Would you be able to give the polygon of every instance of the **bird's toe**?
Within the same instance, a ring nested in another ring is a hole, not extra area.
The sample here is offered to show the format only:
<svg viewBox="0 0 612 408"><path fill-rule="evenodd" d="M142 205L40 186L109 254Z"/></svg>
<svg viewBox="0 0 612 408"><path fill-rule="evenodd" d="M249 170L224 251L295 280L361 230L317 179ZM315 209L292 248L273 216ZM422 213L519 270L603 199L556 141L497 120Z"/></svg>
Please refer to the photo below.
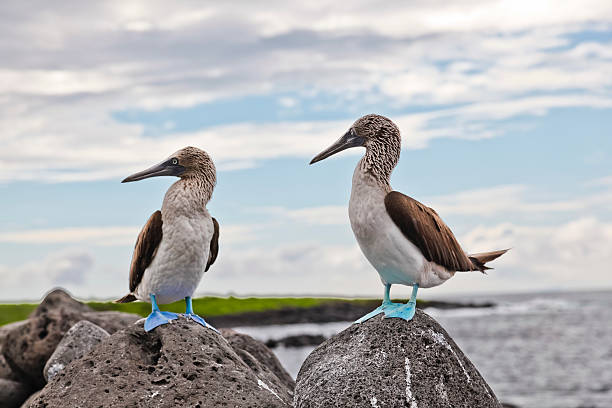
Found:
<svg viewBox="0 0 612 408"><path fill-rule="evenodd" d="M218 332L218 330L208 323L201 317L196 314L192 313L187 313L183 315L192 320L206 328L209 328L213 330Z"/></svg>
<svg viewBox="0 0 612 408"><path fill-rule="evenodd" d="M161 325L169 323L173 320L177 319L179 317L175 313L167 312L153 311L145 320L144 326L146 333Z"/></svg>
<svg viewBox="0 0 612 408"><path fill-rule="evenodd" d="M401 318L409 322L414 317L416 309L415 304L411 303L406 303L408 304L403 304L391 309L385 310L385 318Z"/></svg>

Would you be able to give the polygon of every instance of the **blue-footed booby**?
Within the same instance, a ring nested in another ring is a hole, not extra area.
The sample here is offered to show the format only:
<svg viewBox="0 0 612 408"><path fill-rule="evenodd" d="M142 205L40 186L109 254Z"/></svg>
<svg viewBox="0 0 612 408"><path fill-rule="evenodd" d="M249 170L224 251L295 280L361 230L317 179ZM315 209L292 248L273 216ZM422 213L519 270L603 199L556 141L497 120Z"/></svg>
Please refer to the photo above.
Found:
<svg viewBox="0 0 612 408"><path fill-rule="evenodd" d="M175 313L159 311L158 303L163 304L171 303L184 298L186 303L185 316L206 327L215 329L193 311L191 298L203 275L216 260L218 252L219 224L208 212L206 205L211 198L216 181L216 170L213 162L206 152L194 147L185 147L157 165L125 178L122 183L136 181L158 176L175 176L181 178L171 185L165 195L161 211L154 212L145 225L137 238L130 269L129 294L115 302L125 303L137 300L148 301L152 304L152 313L146 318L144 327L147 332L178 317Z"/></svg>
<svg viewBox="0 0 612 408"><path fill-rule="evenodd" d="M401 147L400 130L390 119L379 115L371 114L362 117L355 122L346 133L331 146L313 158L310 165L350 147L365 147L366 151L354 170L349 207L349 218L352 229L362 252L379 274L385 289L382 305L356 322L360 323L383 312L386 317L397 317L411 320L415 313L417 291L419 287L426 288L437 286L454 276L457 271L484 271L490 268L484 265L508 251L502 250L469 255L464 252L451 231L434 210L412 198L392 189L389 182L390 176L399 159ZM412 294L408 303L391 303L390 290L392 283L413 286Z"/></svg>

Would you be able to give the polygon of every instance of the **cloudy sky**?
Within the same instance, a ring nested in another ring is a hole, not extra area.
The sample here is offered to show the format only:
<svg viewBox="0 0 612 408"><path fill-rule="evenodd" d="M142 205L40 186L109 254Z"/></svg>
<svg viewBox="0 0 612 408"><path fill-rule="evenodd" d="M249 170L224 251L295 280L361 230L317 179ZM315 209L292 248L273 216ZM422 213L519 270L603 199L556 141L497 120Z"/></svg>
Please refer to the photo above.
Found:
<svg viewBox="0 0 612 408"><path fill-rule="evenodd" d="M606 0L558 1L463 1L309 2L289 5L285 2L204 5L198 1L17 2L0 2L0 259L0 300L37 299L52 286L62 285L80 297L116 297L125 294L131 253L139 228L158 207L172 179L160 178L120 185L121 178L157 162L183 146L192 145L208 150L218 166L218 184L208 210L221 222L221 254L198 288L198 293L381 295L380 280L357 248L348 221L347 208L352 171L362 151L355 148L309 168L308 160L340 136L360 115L374 112L390 116L403 132L402 158L392 177L393 187L435 208L455 232L467 252L513 247L488 276L462 273L438 288L420 291L426 298L453 294L612 287L612 2Z"/></svg>

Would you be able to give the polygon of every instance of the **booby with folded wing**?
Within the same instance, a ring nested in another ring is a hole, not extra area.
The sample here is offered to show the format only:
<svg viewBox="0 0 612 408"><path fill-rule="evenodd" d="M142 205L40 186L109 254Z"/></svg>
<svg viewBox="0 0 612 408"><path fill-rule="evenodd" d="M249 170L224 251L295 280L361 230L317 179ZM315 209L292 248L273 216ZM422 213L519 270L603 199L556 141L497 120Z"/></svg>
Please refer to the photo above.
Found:
<svg viewBox="0 0 612 408"><path fill-rule="evenodd" d="M206 206L212 195L216 182L216 171L213 161L206 152L194 147L186 147L176 152L162 162L150 168L127 177L122 182L130 182L158 176L175 176L180 178L166 191L161 210L153 213L138 236L131 263L129 285L130 293L116 301L123 304L137 300L146 301L152 303L152 311L145 321L145 330L149 331L178 317L175 313L160 311L158 304L168 304L184 298L187 306L185 316L206 327L212 328L204 319L194 313L191 298L203 275L216 260L219 247L219 224L209 213Z"/></svg>
<svg viewBox="0 0 612 408"><path fill-rule="evenodd" d="M356 322L362 322L382 312L387 317L399 317L410 321L415 314L416 297L419 287L428 288L440 285L460 271L484 271L490 268L485 265L508 251L503 250L474 254L465 253L451 231L434 210L412 198L392 189L389 182L391 174L398 162L401 148L400 130L391 120L383 116L372 114L359 118L343 136L331 146L313 158L310 165L350 147L365 147L366 152L354 170L349 207L349 217L352 229L362 252L379 274L385 289L382 305ZM412 285L412 296L407 304L391 303L390 290L392 284Z"/></svg>

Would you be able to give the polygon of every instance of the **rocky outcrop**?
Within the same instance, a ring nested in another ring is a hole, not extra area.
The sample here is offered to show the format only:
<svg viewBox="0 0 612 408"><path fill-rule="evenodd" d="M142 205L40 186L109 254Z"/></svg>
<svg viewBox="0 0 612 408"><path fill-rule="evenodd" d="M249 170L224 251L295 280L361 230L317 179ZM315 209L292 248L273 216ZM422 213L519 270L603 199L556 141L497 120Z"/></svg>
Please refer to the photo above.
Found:
<svg viewBox="0 0 612 408"><path fill-rule="evenodd" d="M322 335L299 334L301 335L294 335L288 336L278 339L271 339L266 341L265 345L271 348L275 348L279 346L288 347L295 347L316 346L324 342L327 339Z"/></svg>
<svg viewBox="0 0 612 408"><path fill-rule="evenodd" d="M380 300L373 299L347 300L331 299L315 306L305 307L286 307L279 309L271 309L253 312L249 312L208 317L207 320L216 327L262 326L275 324L318 323L354 321L380 305ZM467 308L489 308L494 307L495 303L465 303L442 301L424 301L418 300L417 308L424 309L429 308L444 309ZM407 302L408 300L395 299L396 301Z"/></svg>
<svg viewBox="0 0 612 408"><path fill-rule="evenodd" d="M27 386L25 384L10 380L0 378L0 406L6 408L19 407L23 401L27 399L31 392L31 389Z"/></svg>
<svg viewBox="0 0 612 408"><path fill-rule="evenodd" d="M17 326L6 332L1 346L3 355L10 368L20 380L35 389L41 388L46 382L42 372L45 364L67 331L78 322L84 320L90 321L111 333L124 328L139 319L141 316L116 312L96 312L87 306L73 299L65 292L61 290L54 290L48 294L26 322Z"/></svg>
<svg viewBox="0 0 612 408"><path fill-rule="evenodd" d="M32 313L31 317L40 315L46 313L55 311L62 308L67 308L76 313L92 312L92 309L86 305L72 298L67 292L62 289L56 288L46 294L42 301Z"/></svg>
<svg viewBox="0 0 612 408"><path fill-rule="evenodd" d="M2 326L0 328L0 406L7 408L19 407L32 391L31 386L21 381L19 375L13 370L4 357L2 353L2 348L3 340L9 332L27 323L26 321L21 321Z"/></svg>
<svg viewBox="0 0 612 408"><path fill-rule="evenodd" d="M2 350L4 339L9 332L27 323L27 321L19 321L17 322L11 323L0 327L0 379L5 379L17 381L19 380L19 375L15 373L4 357Z"/></svg>
<svg viewBox="0 0 612 408"><path fill-rule="evenodd" d="M295 385L295 381L284 368L274 353L261 342L254 339L250 336L230 329L221 329L221 333L238 355L252 368L257 372L257 365L249 363L252 361L256 361L260 363L274 374L286 387L292 396Z"/></svg>
<svg viewBox="0 0 612 408"><path fill-rule="evenodd" d="M17 405L17 407L27 407L37 398L41 391L42 390L39 390L37 391L28 397L28 398L21 406Z"/></svg>
<svg viewBox="0 0 612 408"><path fill-rule="evenodd" d="M230 343L214 331L181 317L171 324L163 325L148 333L144 332L142 324L133 325L112 335L83 357L73 361L49 382L37 396L28 402L29 407L54 407L77 406L85 400L89 406L120 407L167 407L174 406L207 407L225 406L238 407L287 407L291 405L292 395L288 386L265 364L259 362L255 355L260 354L249 340L230 334Z"/></svg>
<svg viewBox="0 0 612 408"><path fill-rule="evenodd" d="M367 313L379 305L381 301L373 300L365 300L359 303L340 301L331 301L318 305L310 307L289 307L278 309L272 309L261 311L208 317L207 319L214 327L262 326L274 324L315 323L321 323L341 321L353 321L359 317Z"/></svg>
<svg viewBox="0 0 612 408"><path fill-rule="evenodd" d="M45 379L49 381L62 370L72 361L82 357L94 347L105 339L110 336L108 332L93 323L84 320L77 323L68 330L45 365L43 372Z"/></svg>
<svg viewBox="0 0 612 408"><path fill-rule="evenodd" d="M418 309L414 318L410 323L398 318L388 319L377 316L361 324L355 324L322 344L307 358L298 375L294 398L295 407L352 407L469 408L502 408L493 392L479 373L446 332L436 321Z"/></svg>

